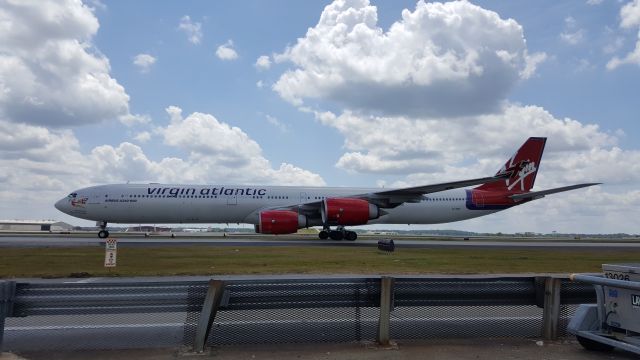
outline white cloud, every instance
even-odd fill
[[[288,127],[283,123],[275,117],[267,114],[265,117],[268,123],[277,128],[281,131],[284,132],[288,132]]]
[[[571,45],[576,45],[582,42],[584,39],[586,31],[583,29],[578,28],[577,22],[574,17],[569,16],[564,19],[565,27],[563,31],[560,35],[560,39],[564,42]]]
[[[607,70],[613,70],[622,65],[629,64],[635,64],[640,65],[640,38],[636,44],[635,49],[624,57],[623,58],[613,57],[606,65]]]
[[[572,119],[557,119],[540,107],[509,105],[502,113],[478,116],[459,121],[443,118],[426,118],[418,119],[402,117],[389,118],[363,115],[347,112],[337,116],[328,112],[315,114],[321,123],[334,127],[345,137],[345,152],[337,162],[336,167],[353,172],[418,176],[421,180],[429,182],[493,174],[510,154],[529,136],[546,136],[549,140],[545,154],[544,173],[540,175],[541,183],[554,186],[573,182],[596,181],[628,185],[640,180],[640,165],[635,165],[640,159],[640,151],[625,151],[617,148],[617,137],[604,132],[596,125],[584,124]]]
[[[219,121],[213,115],[195,112],[183,119],[180,108],[173,106],[166,109],[171,119],[171,123],[161,131],[165,144],[179,148],[189,152],[189,162],[198,164],[195,170],[190,171],[195,179],[209,177],[213,174],[224,174],[226,180],[230,182],[247,183],[279,183],[289,185],[323,185],[325,181],[318,175],[286,163],[281,164],[278,169],[273,169],[267,159],[263,156],[261,147],[241,129]]]
[[[238,58],[238,54],[237,53],[233,48],[233,41],[229,39],[226,43],[219,46],[216,51],[216,55],[219,59],[224,60],[234,60]]]
[[[272,184],[297,185],[325,185],[324,180],[319,175],[287,163],[275,167],[263,156],[261,147],[242,130],[219,121],[209,114],[194,113],[183,119],[180,108],[170,107],[166,109],[172,123],[157,131],[166,144],[184,150],[189,154],[187,158],[167,157],[157,160],[151,159],[140,146],[125,141],[117,146],[106,145],[98,146],[87,152],[82,151],[78,140],[71,130],[54,130],[39,126],[10,123],[0,119],[0,218],[59,218],[63,216],[53,208],[53,203],[71,190],[90,185],[119,182],[208,183]],[[135,136],[136,141],[145,142],[152,136],[147,131]],[[70,219],[74,224],[78,220]]]
[[[3,2],[0,11],[0,118],[11,121],[52,126],[74,125],[114,119],[129,114],[129,97],[122,86],[110,75],[109,60],[97,51],[91,42],[99,27],[98,21],[90,9],[78,1],[62,1],[14,2]]]
[[[127,126],[131,127],[137,125],[141,125],[150,123],[152,121],[150,117],[148,115],[132,114],[128,114],[120,117],[119,118],[120,121]]]
[[[580,43],[584,40],[585,33],[585,29],[578,29],[578,30],[571,32],[564,32],[560,34],[560,38],[566,43],[572,45],[576,45]]]
[[[624,38],[618,36],[609,43],[603,47],[603,52],[606,54],[611,54],[621,49],[624,44]]]
[[[151,135],[148,131],[144,131],[139,133],[133,139],[141,143],[145,143],[149,141],[151,139]]]
[[[263,88],[265,85],[262,80],[260,80],[256,82],[256,87],[261,88]]]
[[[520,77],[524,79],[528,79],[534,75],[538,66],[542,63],[547,60],[548,57],[546,53],[542,52],[538,52],[531,55],[526,54],[525,59],[525,65],[524,69],[522,69],[520,73]]]
[[[624,5],[621,9],[620,12],[621,21],[620,26],[624,28],[632,28],[640,26],[640,0],[634,0]]]
[[[590,5],[599,5],[604,1],[602,0],[587,0],[587,4]]]
[[[337,116],[329,112],[315,112],[316,118],[323,124],[336,128],[345,138],[345,152],[335,164],[339,168],[350,172],[398,176],[398,180],[386,185],[394,187],[434,183],[494,174],[509,156],[530,136],[546,136],[548,140],[536,183],[536,190],[586,182],[605,182],[601,188],[551,196],[543,200],[512,209],[502,213],[475,220],[445,225],[450,228],[490,231],[524,231],[624,232],[637,232],[632,225],[640,204],[630,202],[639,197],[637,185],[640,180],[640,151],[620,149],[617,136],[604,131],[594,124],[585,124],[572,119],[558,119],[539,106],[508,105],[501,113],[470,117],[461,121],[448,118],[423,118],[367,116],[347,111]]]
[[[620,11],[620,16],[621,18],[620,27],[629,29],[638,27],[638,39],[633,50],[625,56],[621,58],[614,56],[606,65],[607,70],[613,70],[621,65],[632,64],[640,65],[640,0],[633,0],[622,7]]]
[[[203,35],[201,28],[201,23],[197,22],[192,22],[190,16],[186,15],[180,19],[178,27],[179,30],[184,32],[187,36],[189,42],[196,45],[200,43],[202,39]]]
[[[258,69],[261,70],[265,70],[269,69],[271,65],[271,61],[269,57],[270,56],[263,55],[257,58],[254,66]]]
[[[103,11],[107,10],[107,6],[100,0],[90,0],[85,3],[88,3],[92,5],[92,7],[89,7],[93,10],[92,11],[100,10]]]
[[[466,2],[428,3],[418,2],[414,11],[403,10],[402,19],[392,24],[386,32],[377,25],[377,9],[366,0],[352,1],[336,1],[325,8],[317,25],[307,31],[307,35],[283,53],[275,56],[277,62],[290,61],[296,68],[285,72],[273,87],[281,97],[298,106],[307,98],[331,100],[351,109],[369,109],[393,115],[467,115],[496,111],[513,85],[522,77],[531,77],[534,64],[539,63],[543,57],[537,56],[527,62],[527,50],[521,25],[511,19],[502,19],[495,13]]]
[[[530,231],[535,232],[546,232],[557,231],[561,233],[624,233],[637,234],[638,230],[632,215],[640,212],[640,192],[636,190],[629,190],[617,191],[605,185],[558,194],[501,212],[497,214],[448,225],[452,228],[473,230],[482,229],[489,232],[502,231],[509,229],[514,232]]]
[[[136,55],[133,60],[133,64],[137,66],[142,73],[146,73],[150,70],[151,66],[155,64],[157,60],[158,59],[154,57],[151,55],[142,53],[137,55]]]
[[[580,72],[591,71],[595,69],[595,67],[588,59],[582,58],[577,61],[577,64],[574,69],[574,72],[578,73]]]

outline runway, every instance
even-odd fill
[[[264,237],[255,237],[239,235],[224,237],[190,237],[186,238],[152,237],[124,237],[118,238],[118,246],[125,247],[203,246],[262,247],[307,246],[316,247],[376,247],[378,239],[365,238],[354,241],[337,241],[316,239],[308,236],[299,238],[291,237],[282,238],[274,236]],[[394,240],[397,249],[401,248],[446,249],[474,248],[481,249],[546,249],[569,250],[591,250],[596,249],[600,251],[615,250],[640,250],[640,242],[622,241],[561,241],[543,240],[539,241],[527,240],[498,241],[494,240],[465,240],[454,238],[450,240],[414,239],[405,239],[385,236]],[[52,236],[0,236],[0,247],[29,248],[46,247],[104,246],[104,240],[93,236],[79,237],[60,235]]]

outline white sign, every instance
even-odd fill
[[[116,267],[117,251],[117,240],[112,238],[107,238],[105,244],[105,259],[104,266],[107,267]]]

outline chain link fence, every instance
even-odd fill
[[[87,283],[39,282],[15,284],[15,290],[4,302],[7,315],[4,330],[4,349],[12,351],[27,350],[146,348],[176,346],[193,347],[201,314],[209,286],[206,281],[178,281],[144,282],[123,279],[101,283]],[[206,341],[207,346],[247,344],[375,341],[380,319],[380,278],[345,278],[309,279],[240,280],[226,281],[219,307]],[[395,279],[390,310],[390,339],[497,337],[540,337],[543,318],[544,283],[532,277],[488,278],[447,277],[441,278],[415,278],[401,277]],[[562,281],[559,335],[566,336],[566,324],[576,308],[574,304],[595,302],[595,292],[590,286]]]

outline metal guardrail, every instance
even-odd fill
[[[481,278],[449,277],[400,277],[389,280],[391,288],[381,288],[381,278],[233,280],[218,284],[217,292],[205,281],[130,282],[122,280],[99,283],[24,283],[0,282],[0,304],[7,318],[5,342],[18,347],[24,333],[44,338],[58,332],[72,336],[121,332],[122,336],[131,340],[132,344],[110,344],[115,347],[145,347],[145,341],[165,339],[159,335],[152,339],[141,340],[145,329],[169,333],[173,345],[188,345],[201,350],[205,344],[227,344],[255,342],[296,342],[374,340],[384,343],[392,339],[420,336],[431,336],[440,329],[446,337],[459,333],[473,336],[494,335],[497,327],[503,327],[509,331],[505,336],[523,334],[553,338],[565,332],[567,310],[572,304],[593,303],[596,297],[592,286],[570,282],[566,279],[539,277]],[[525,324],[531,329],[526,331],[510,331]],[[138,337],[126,336],[127,331],[134,331]],[[55,345],[66,346],[58,340]],[[473,324],[473,332],[466,325]],[[5,319],[0,315],[0,326]]]

